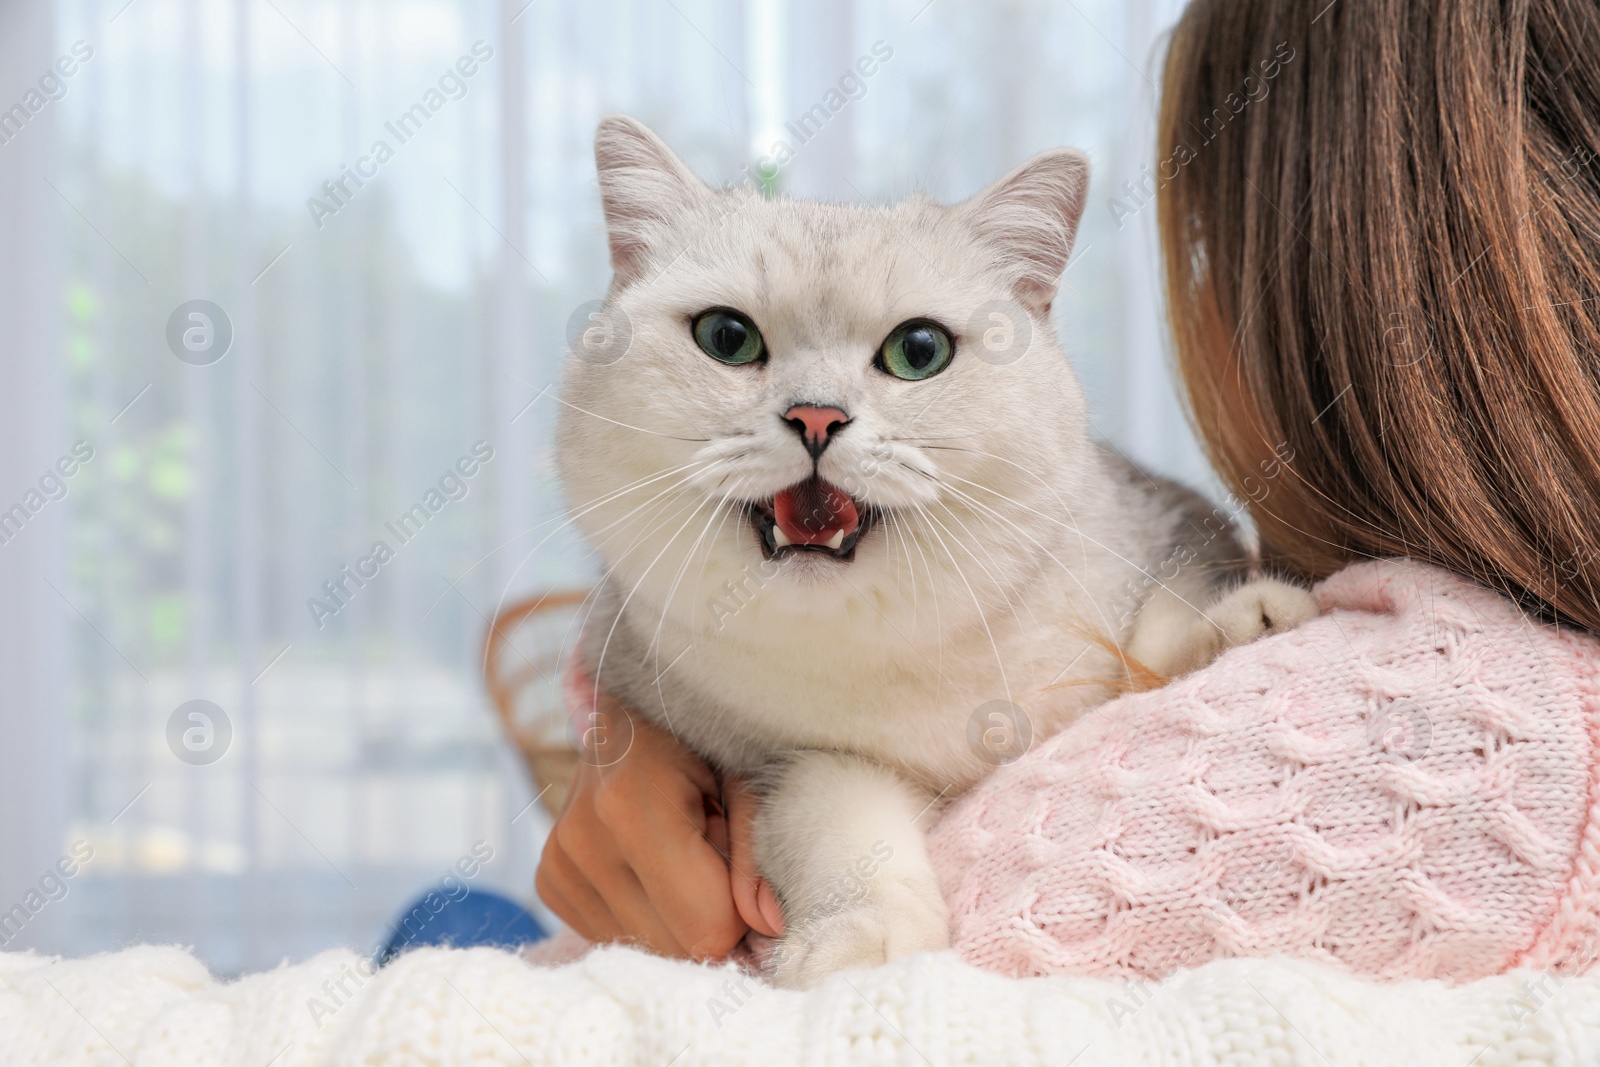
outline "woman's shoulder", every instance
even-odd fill
[[[1317,585],[1313,591],[1325,611],[1338,610],[1378,616],[1422,615],[1435,617],[1464,634],[1509,634],[1512,630],[1536,637],[1560,640],[1571,635],[1582,638],[1575,651],[1586,655],[1600,651],[1600,643],[1583,630],[1553,626],[1526,612],[1509,596],[1484,584],[1424,562],[1402,558],[1385,558],[1351,564]]]
[[[1595,877],[1577,868],[1596,831],[1589,809],[1596,786],[1594,732],[1600,716],[1596,639],[1534,620],[1496,592],[1425,564],[1385,559],[1353,565],[1315,588],[1324,613],[1295,630],[1231,650],[1210,665],[1163,688],[1118,698],[998,772],[952,807],[933,835],[932,848],[951,902],[956,944],[975,961],[1014,973],[1078,972],[1156,975],[1212,957],[1280,952],[1341,962],[1357,971],[1391,977],[1491,974],[1513,966],[1543,944],[1550,960],[1568,954],[1574,933],[1555,930],[1557,914],[1593,915]]]
[[[1532,728],[1515,709],[1537,712],[1542,725],[1553,727],[1558,719],[1578,723],[1600,675],[1600,641],[1584,631],[1553,625],[1531,615],[1499,591],[1414,559],[1381,559],[1353,564],[1318,584],[1313,591],[1323,613],[1291,632],[1231,651],[1214,665],[1177,682],[1177,696],[1205,701],[1226,700],[1242,681],[1245,695],[1264,683],[1350,705],[1424,699],[1438,715],[1477,707],[1471,715],[1485,727],[1516,735]]]

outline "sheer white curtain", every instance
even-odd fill
[[[0,520],[0,689],[0,901],[18,901],[57,858],[69,807],[65,708],[67,680],[63,669],[70,611],[52,591],[64,589],[68,499],[41,508],[14,537],[0,515]],[[56,307],[62,258],[59,214],[48,180],[59,179],[55,131],[41,122],[19,129],[14,118],[9,126],[0,120],[0,132],[9,138],[0,149],[0,434],[0,480],[8,512],[71,445]],[[53,16],[48,5],[0,4],[0,90],[9,107],[53,58]]]
[[[19,503],[79,440],[94,452],[0,551],[0,910],[22,901],[59,857],[92,848],[65,891],[0,936],[11,945],[86,952],[138,938],[186,941],[220,970],[241,971],[338,943],[372,944],[402,901],[483,840],[496,852],[480,882],[527,897],[543,825],[520,769],[500,742],[477,675],[484,623],[505,600],[591,577],[584,549],[563,533],[550,456],[552,400],[570,315],[605,290],[606,262],[588,139],[600,114],[626,110],[651,124],[713,183],[740,181],[784,139],[793,155],[769,177],[779,191],[837,199],[890,199],[918,188],[959,199],[1037,150],[1064,143],[1089,149],[1097,181],[1057,318],[1107,436],[1150,465],[1195,481],[1203,471],[1167,384],[1150,210],[1114,211],[1109,202],[1150,158],[1157,34],[1176,13],[1176,0],[866,2],[862,0],[403,0],[65,0],[0,5],[0,109],[24,102],[61,57],[92,51],[0,149],[0,509]],[[395,522],[434,494],[426,526],[397,537]]]

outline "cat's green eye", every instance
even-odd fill
[[[918,381],[934,376],[950,364],[954,351],[954,344],[948,332],[938,324],[923,318],[905,322],[895,328],[885,340],[878,354],[878,365],[886,372],[898,378],[909,381]]]
[[[730,365],[749,364],[761,358],[765,351],[762,337],[754,323],[744,314],[729,308],[715,308],[703,312],[694,319],[692,326],[693,335],[700,348],[715,359]]]

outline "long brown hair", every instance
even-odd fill
[[[1427,560],[1501,589],[1539,613],[1600,631],[1600,4],[1580,0],[1195,0],[1177,27],[1167,54],[1160,121],[1159,216],[1176,350],[1195,425],[1222,477],[1250,504],[1268,562],[1304,577],[1321,577],[1358,558],[1399,555]]]

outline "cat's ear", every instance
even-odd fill
[[[641,275],[652,245],[665,241],[675,221],[713,193],[650,129],[628,116],[614,115],[602,119],[596,132],[595,153],[603,210],[606,222],[612,263],[618,281],[625,284]]]
[[[1013,276],[1016,299],[1040,314],[1047,314],[1070,254],[1086,201],[1089,184],[1089,162],[1082,152],[1072,149],[1056,149],[1039,154],[988,187],[963,205],[980,239],[993,249]]]

